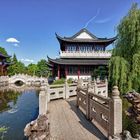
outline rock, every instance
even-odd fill
[[[129,102],[133,105],[129,108],[128,112],[129,116],[133,117],[134,119],[135,117],[135,121],[139,124],[140,124],[140,94],[134,91],[128,93],[124,96],[128,101]]]
[[[137,138],[134,138],[132,137],[130,132],[126,130],[123,132],[123,140],[140,140],[140,136],[138,135],[137,134]]]
[[[47,140],[49,136],[50,133],[49,128],[49,122],[47,116],[48,115],[39,115],[37,119],[27,124],[24,130],[24,135],[30,139],[28,140]]]

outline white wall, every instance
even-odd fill
[[[76,39],[93,39],[90,35],[85,32],[82,32],[78,37],[77,35]]]
[[[77,80],[78,79],[78,75],[67,75],[67,79],[72,79]],[[82,79],[87,79],[91,78],[91,75],[80,75],[79,78]]]

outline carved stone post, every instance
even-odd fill
[[[81,87],[82,89],[82,80],[80,79],[78,79],[77,88],[77,93],[76,106],[79,107],[79,94],[78,94],[80,90]]]
[[[97,87],[96,80],[94,78],[93,84],[94,94],[97,94]]]
[[[65,81],[65,97],[63,98],[68,99],[69,97],[69,86],[66,79]]]
[[[98,76],[96,80],[97,83],[100,83],[100,76]]]
[[[47,97],[47,101],[50,102],[50,92],[49,94],[50,85],[48,84],[48,80],[45,80],[46,84],[46,91]]]
[[[90,119],[90,93],[88,93],[92,90],[91,86],[91,82],[89,82],[87,86],[86,97],[86,115],[87,119]]]
[[[40,90],[41,88],[41,90],[39,94],[39,115],[42,115],[47,113],[47,105],[48,101],[47,97],[46,88],[47,88],[46,83],[42,83],[41,86]]]
[[[119,91],[117,86],[115,86],[113,87],[112,96],[110,102],[110,114],[109,125],[110,123],[109,130],[109,134],[110,136],[119,135],[121,132],[122,134],[122,101],[119,95],[120,95]]]

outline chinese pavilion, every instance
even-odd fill
[[[7,67],[11,64],[9,63],[8,63],[6,59],[10,57],[11,56],[2,55],[4,54],[0,53],[0,76],[5,75],[7,75]]]
[[[106,48],[109,45],[115,41],[116,37],[107,39],[108,38],[99,38],[94,35],[91,33],[86,29],[83,29],[71,37],[60,37],[60,36],[56,34],[56,36],[60,44],[60,58],[52,59],[48,57],[49,67],[51,67],[53,77],[57,77],[57,79],[64,78],[70,79],[68,78],[77,79],[81,78],[83,79],[87,79],[91,78],[92,73],[95,68],[98,68],[98,66],[107,66],[108,64],[108,62],[111,56],[111,52],[107,51]]]

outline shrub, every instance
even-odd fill
[[[71,79],[70,77],[67,81],[68,85],[69,84],[73,83],[72,77]]]
[[[64,84],[65,83],[65,79],[63,78],[56,80],[51,84],[54,85],[58,85],[56,84],[60,85],[58,84]]]

